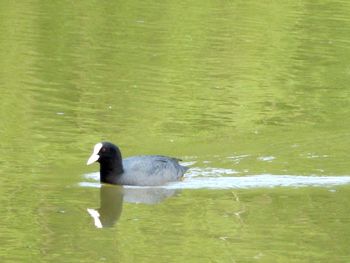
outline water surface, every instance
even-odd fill
[[[300,1],[283,3],[235,1],[167,2],[142,1],[112,2],[31,1],[21,2],[0,0],[0,174],[0,262],[312,262],[349,262],[350,231],[349,227],[350,187],[349,181],[350,109],[349,70],[350,50],[350,5],[345,1],[322,2]],[[186,181],[156,190],[113,187],[86,187],[101,185],[85,175],[99,170],[97,166],[86,167],[85,163],[94,144],[102,140],[113,141],[119,145],[125,157],[140,154],[160,154],[179,157],[192,165]],[[101,230],[87,210],[100,212]]]

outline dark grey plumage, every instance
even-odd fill
[[[136,156],[134,157],[130,157],[123,160],[123,164],[124,172],[121,177],[116,180],[117,184],[128,185],[161,185],[171,181],[177,181],[181,179],[188,168],[180,165],[177,159],[164,156]]]
[[[122,159],[121,153],[118,147],[111,143],[107,142],[105,142],[96,145],[93,155],[89,159],[88,164],[92,163],[90,160],[92,159],[100,163],[100,178],[101,182],[122,185],[153,186],[162,185],[168,182],[177,181],[181,180],[185,172],[190,168],[180,165],[178,159],[164,156],[154,155],[136,156]]]

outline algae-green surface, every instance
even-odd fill
[[[137,1],[0,1],[0,262],[349,262],[350,258],[350,186],[264,187],[217,189],[183,189],[155,204],[126,202],[117,190],[108,191],[110,211],[114,215],[108,228],[98,229],[85,209],[100,207],[106,189],[81,185],[86,179],[86,174],[98,170],[98,166],[86,167],[85,163],[95,143],[105,139],[117,143],[125,156],[140,154],[159,154],[175,156],[193,164],[197,177],[205,177],[209,168],[212,176],[246,177],[254,175],[329,176],[340,177],[349,175],[350,135],[350,4],[346,1]],[[220,169],[232,172],[215,174]]]

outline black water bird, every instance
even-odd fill
[[[123,185],[148,186],[153,186],[162,185],[169,182],[179,181],[183,178],[184,174],[189,168],[179,164],[180,160],[175,158],[157,155],[152,155],[136,156],[123,159],[119,148],[115,145],[109,142],[104,142],[95,144],[93,152],[87,162],[87,166],[97,161],[100,163],[100,181],[104,183]]]

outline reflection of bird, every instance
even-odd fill
[[[88,208],[87,210],[90,215],[94,220],[94,223],[97,228],[112,227],[117,221],[120,217],[122,212],[123,201],[131,203],[135,203],[154,204],[159,203],[179,191],[175,190],[166,189],[158,188],[125,188],[122,186],[115,186],[106,184],[102,184],[100,191],[100,209],[94,209]]]
[[[87,208],[88,213],[93,217],[95,226],[98,228],[106,227],[110,227],[114,225],[119,218],[121,214],[122,210],[123,198],[123,190],[121,186],[102,185],[100,189],[100,208],[96,210]]]
[[[101,182],[113,184],[126,185],[149,186],[161,185],[169,182],[182,180],[181,179],[189,167],[181,166],[178,159],[164,156],[153,155],[129,157],[130,158],[123,159],[119,148],[113,144],[108,142],[103,142],[95,145],[93,152],[87,162],[88,166],[96,161],[100,163],[100,178]]]
[[[123,193],[123,198],[124,202],[131,203],[155,204],[159,203],[179,192],[179,190],[170,189],[158,188],[125,188],[124,186]]]

